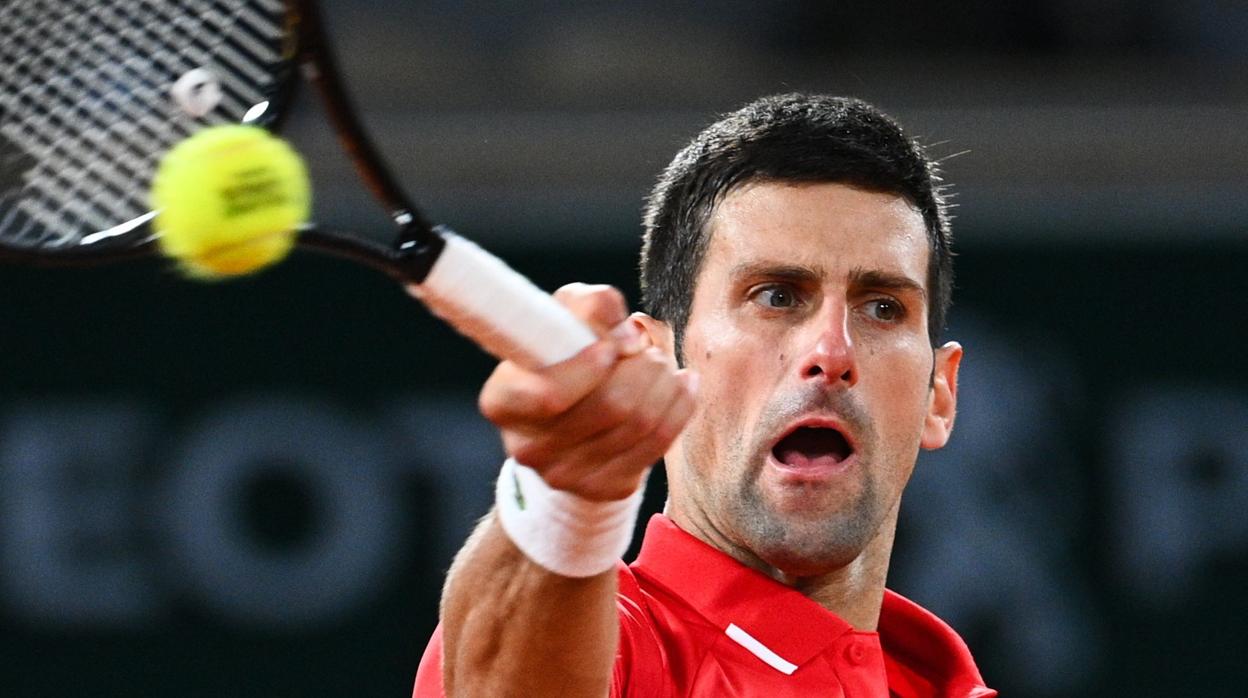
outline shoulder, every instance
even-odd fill
[[[612,696],[666,695],[666,658],[659,639],[654,615],[650,608],[650,601],[642,590],[641,585],[631,568],[621,562],[617,564],[618,588],[616,602],[619,619],[619,640],[612,684]]]
[[[413,689],[413,698],[444,698],[442,687],[441,660],[442,656],[442,626],[440,622],[435,629],[428,643],[419,665]]]
[[[965,642],[955,630],[928,610],[890,590],[886,590],[881,611],[878,630],[889,676],[890,686],[918,683],[937,687],[942,695],[984,698],[995,696],[996,692],[986,687],[970,651]]]

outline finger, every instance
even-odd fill
[[[627,305],[623,294],[617,289],[607,285],[597,284],[571,283],[560,288],[552,295],[561,303],[586,324],[600,337],[607,334],[628,317]]]
[[[650,466],[668,447],[680,432],[693,410],[694,394],[693,373],[671,374],[665,372],[650,382],[649,392],[620,419],[613,421],[609,428],[587,436],[571,434],[572,429],[584,429],[583,425],[571,428],[562,421],[554,432],[534,430],[526,434],[512,432],[503,436],[507,451],[523,462],[539,469],[553,487],[581,492],[618,489],[622,480],[635,482],[640,471]],[[585,410],[595,415],[607,410],[600,401],[585,400],[569,415]],[[644,453],[644,460],[618,460],[621,454]],[[650,450],[636,448],[641,441],[652,441]],[[607,463],[615,463],[614,469],[603,467]]]
[[[620,360],[611,368],[610,373],[595,390],[552,422],[536,421],[514,425],[516,444],[524,444],[525,448],[540,451],[536,455],[544,461],[547,456],[543,451],[547,446],[574,444],[591,439],[624,423],[635,422],[649,430],[660,416],[650,406],[665,405],[669,395],[676,388],[678,381],[659,350],[652,348],[639,355]]]
[[[618,352],[623,356],[630,356],[644,349],[642,329],[638,323],[631,322],[625,298],[619,290],[610,286],[575,283],[566,285],[555,292],[554,297],[562,303],[576,316],[584,322],[599,336],[610,336],[616,343]]]
[[[630,463],[631,467],[649,467],[670,446],[693,411],[694,399],[684,375],[678,376],[666,376],[664,381],[655,381],[653,390],[639,404],[639,410],[606,430],[578,442],[574,449],[546,461],[548,469],[542,473],[553,485],[563,478],[569,478],[572,484],[585,474],[585,463],[605,463],[614,461],[624,453],[647,453],[644,461]],[[519,446],[525,452],[534,452],[534,458],[549,458],[549,453],[540,450],[540,443],[530,442]],[[650,451],[637,449],[641,442],[650,442]]]
[[[650,346],[648,339],[639,324],[629,317],[611,329],[608,336],[615,342],[618,355],[622,358],[634,356]]]
[[[576,283],[563,286],[553,296],[600,336],[613,336],[609,343],[616,345],[614,351],[604,347],[591,347],[569,360],[548,368],[527,371],[516,365],[505,362],[500,365],[487,381],[479,398],[479,407],[486,418],[500,426],[516,421],[523,422],[553,417],[569,408],[591,391],[604,376],[606,367],[616,358],[621,348],[629,352],[635,352],[633,345],[640,342],[635,329],[625,325],[628,314],[624,296],[619,290],[609,286]]]
[[[634,434],[631,446],[621,451],[605,465],[605,469],[647,467],[652,465],[662,458],[681,433],[696,409],[696,377],[691,384],[688,379],[681,380],[681,387],[673,396],[661,418],[650,432],[643,434]]]
[[[525,369],[512,362],[501,362],[487,380],[479,396],[478,403],[481,413],[491,422],[503,428],[549,421],[565,412],[595,390],[608,375],[618,353],[611,340],[599,340],[563,363],[537,370]]]
[[[623,499],[635,491],[652,466],[661,459],[681,432],[695,410],[695,397],[683,375],[680,385],[652,431],[642,433],[632,425],[620,426],[622,440],[613,433],[610,439],[628,444],[623,448],[603,449],[604,439],[578,450],[575,462],[581,467],[570,467],[571,460],[563,461],[557,466],[543,471],[543,477],[553,488],[573,491],[584,498],[603,501]],[[587,463],[596,464],[591,468],[583,467]]]
[[[605,447],[609,444],[610,451],[616,454],[615,458],[638,464],[650,465],[661,458],[681,432],[696,407],[695,393],[691,388],[690,375],[683,371],[665,388],[662,400],[653,402],[654,408],[652,418],[636,424],[629,430],[622,429],[600,440]]]

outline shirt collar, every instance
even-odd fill
[[[710,623],[722,629],[734,624],[784,659],[800,666],[848,633],[877,638],[888,659],[890,682],[897,673],[919,676],[927,684],[945,688],[943,695],[991,696],[996,694],[985,687],[967,646],[956,632],[932,613],[886,588],[880,615],[878,633],[856,631],[850,624],[795,590],[752,569],[677,527],[670,519],[660,514],[650,519],[639,555],[632,567],[636,574],[669,590]]]
[[[899,670],[920,676],[942,690],[942,695],[995,696],[995,692],[987,688],[968,648],[963,639],[948,625],[929,611],[906,598],[886,589],[879,621],[879,632],[885,655],[889,657],[890,683],[892,682],[891,674]]]
[[[649,522],[640,552],[632,567],[638,575],[665,588],[683,600],[708,622],[722,629],[735,624],[781,657],[800,666],[847,633],[856,632],[848,623],[799,592],[756,571],[680,529],[667,516],[655,515]]]

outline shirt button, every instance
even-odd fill
[[[864,664],[867,659],[867,652],[861,643],[852,641],[845,647],[844,656],[847,662],[856,666]]]

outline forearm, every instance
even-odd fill
[[[607,695],[618,639],[618,619],[615,605],[616,575],[614,569],[592,577],[577,579],[555,575],[527,559],[504,533],[492,512],[478,527],[456,559],[448,575],[442,602],[444,683],[448,697],[530,695],[589,696],[600,698]]]
[[[638,489],[650,467],[662,456],[694,410],[692,376],[677,369],[674,357],[651,344],[640,320],[630,320],[622,293],[607,287],[572,285],[555,294],[602,339],[564,362],[537,370],[504,360],[483,387],[479,402],[483,415],[499,427],[506,453],[527,467],[522,470],[509,459],[498,481],[496,495],[507,529],[491,514],[478,527],[452,566],[442,598],[442,680],[448,696],[564,696],[601,698],[608,694],[619,637],[614,561],[623,553],[635,522]]]

